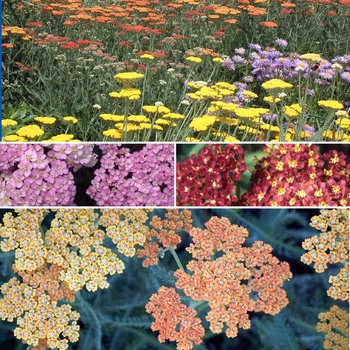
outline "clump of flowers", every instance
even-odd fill
[[[235,182],[241,180],[243,172],[247,169],[243,148],[238,145],[233,144],[229,144],[224,147],[218,144],[214,144],[203,148],[197,157],[193,154],[190,158],[181,163],[177,163],[177,204],[181,206],[187,205],[204,206],[220,206],[231,205],[239,200],[234,194],[235,188]]]
[[[146,311],[153,314],[155,318],[155,322],[152,323],[151,328],[154,331],[159,331],[158,340],[162,343],[166,341],[166,339],[177,342],[177,349],[182,350],[192,349],[194,345],[198,345],[202,343],[202,338],[205,333],[205,328],[201,325],[201,321],[197,316],[197,312],[192,308],[190,308],[180,302],[180,298],[175,289],[162,286],[157,293],[152,295],[149,302],[146,305]]]
[[[320,215],[312,217],[310,225],[320,231],[320,234],[307,239],[302,243],[302,247],[308,252],[301,257],[301,261],[308,265],[314,263],[314,268],[317,273],[322,273],[328,268],[328,264],[339,264],[341,267],[338,275],[329,277],[329,282],[331,285],[327,292],[328,296],[336,300],[349,301],[349,239],[350,213],[349,209],[335,209],[333,210],[322,210]],[[318,315],[320,321],[316,326],[317,331],[325,333],[324,349],[335,349],[344,350],[349,348],[349,315],[347,311],[340,309],[336,304],[327,312],[323,312]]]
[[[315,145],[299,144],[284,144],[280,145],[268,147],[264,149],[267,156],[258,160],[251,178],[252,186],[249,192],[246,193],[241,197],[240,205],[259,206],[347,206],[350,202],[350,164],[346,164],[346,156],[343,152],[339,152],[332,150],[322,155],[319,151],[319,147]]]
[[[174,252],[181,240],[181,238],[176,231],[184,230],[188,231],[192,226],[191,212],[187,210],[180,212],[176,209],[170,210],[165,214],[165,220],[153,215],[151,223],[152,229],[148,231],[146,238],[146,242],[143,247],[138,249],[138,257],[145,258],[142,264],[145,267],[156,265],[159,261],[159,257],[163,255],[169,249],[175,256]]]
[[[131,152],[129,148],[123,147],[119,144],[107,145],[99,145],[103,155],[101,159],[101,167],[95,171],[95,177],[87,191],[87,194],[96,201],[97,205],[104,206],[174,206],[174,156],[173,145],[169,144],[150,144],[144,145],[140,151]]]
[[[82,166],[90,167],[94,166],[97,161],[92,145],[74,144],[58,144],[44,146],[36,144],[17,144],[13,145],[0,145],[0,204],[5,205],[19,206],[28,205],[52,206],[61,205],[73,205],[76,188],[72,172],[79,170]]]
[[[320,235],[314,236],[305,240],[302,245],[307,252],[301,257],[301,261],[309,265],[313,263],[316,273],[323,273],[327,268],[329,264],[341,264],[341,268],[337,276],[330,276],[329,281],[332,285],[326,294],[334,299],[339,299],[344,301],[348,300],[349,296],[349,239],[350,211],[347,209],[336,209],[332,210],[321,210],[321,215],[312,217],[310,225],[320,231]]]
[[[320,322],[316,326],[317,331],[326,333],[325,340],[323,345],[324,349],[341,350],[347,350],[349,347],[349,315],[347,311],[340,309],[337,305],[331,307],[330,311],[321,313],[319,315]]]
[[[0,301],[0,318],[11,322],[16,319],[17,327],[13,334],[36,350],[52,349],[56,348],[63,350],[68,348],[68,341],[75,342],[79,339],[79,326],[77,322],[80,316],[65,301],[74,302],[76,293],[85,287],[89,291],[95,291],[99,288],[108,288],[107,275],[120,274],[124,269],[124,263],[112,249],[102,246],[107,235],[116,243],[119,255],[134,256],[136,245],[143,245],[148,228],[143,224],[148,218],[147,211],[137,210],[106,209],[101,216],[92,209],[58,209],[49,229],[45,230],[42,222],[49,211],[40,209],[16,209],[16,215],[6,213],[0,226],[1,248],[4,252],[15,251],[14,271],[20,278],[15,277],[1,286],[1,292],[4,296]],[[129,249],[122,249],[125,244]],[[134,229],[139,229],[135,234]]]
[[[276,257],[271,255],[272,247],[260,241],[256,241],[251,247],[242,247],[249,232],[245,228],[231,224],[227,218],[212,217],[205,225],[207,229],[192,228],[189,232],[194,240],[186,250],[191,254],[193,259],[187,265],[187,271],[181,268],[175,271],[174,275],[177,279],[176,288],[182,290],[186,296],[197,302],[191,306],[196,307],[203,303],[207,303],[210,309],[206,316],[210,330],[214,333],[220,333],[224,330],[228,337],[237,337],[238,328],[250,329],[249,311],[262,312],[273,315],[278,313],[289,303],[283,285],[284,281],[292,277],[288,263],[279,261]],[[168,310],[174,306],[176,310],[180,307],[178,298],[173,295],[173,291],[161,289],[157,294],[152,296],[147,311],[153,314],[156,319],[154,328],[161,331],[161,342],[164,338],[177,340],[168,330],[175,329],[179,321],[177,317],[169,318]],[[199,331],[191,332],[191,327],[182,331],[182,336],[189,340],[197,339]],[[191,318],[188,323],[197,325],[198,321]],[[183,349],[191,349],[190,345]],[[164,318],[168,319],[165,326]],[[172,297],[167,297],[171,293]],[[181,306],[187,310],[185,306]]]

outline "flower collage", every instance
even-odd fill
[[[350,0],[10,0],[2,2],[1,56],[2,98],[0,158],[0,349],[11,350],[349,350],[350,146]]]

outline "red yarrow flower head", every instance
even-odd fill
[[[229,206],[238,201],[237,197],[234,195],[235,187],[235,182],[241,180],[243,172],[248,169],[245,160],[245,155],[243,152],[243,148],[238,145],[230,144],[223,147],[217,144],[213,144],[203,148],[197,157],[193,154],[190,158],[181,163],[177,163],[177,205],[214,206]]]
[[[332,150],[327,153],[321,154],[317,145],[297,144],[284,144],[265,147],[264,152],[268,155],[258,160],[250,180],[252,184],[251,189],[242,196],[239,205],[260,206],[343,206],[349,205],[350,201],[350,164],[346,164],[346,157],[344,153]]]

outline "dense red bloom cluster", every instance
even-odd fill
[[[346,157],[344,153],[333,150],[323,154],[319,153],[319,147],[315,145],[299,144],[284,144],[280,145],[267,147],[264,150],[267,156],[259,160],[255,167],[255,171],[252,175],[251,179],[252,185],[251,190],[243,195],[239,204],[251,206],[343,206],[350,205],[350,164],[346,164]]]
[[[238,200],[234,194],[235,188],[235,182],[241,180],[243,172],[247,169],[243,148],[238,145],[232,144],[225,145],[224,149],[220,144],[213,144],[203,148],[198,156],[193,155],[182,163],[177,163],[177,205],[182,206],[190,205],[201,206],[226,206],[230,205]]]
[[[192,226],[191,211],[186,210],[179,212],[177,208],[173,210],[168,210],[164,220],[157,216],[153,216],[151,223],[152,228],[146,235],[146,242],[143,247],[138,249],[137,255],[141,258],[146,257],[142,265],[146,267],[157,264],[159,260],[159,256],[163,253],[163,249],[170,248],[176,249],[177,245],[181,242],[181,237],[174,231],[179,231],[184,230],[188,231]]]
[[[227,218],[212,217],[205,225],[207,229],[192,228],[189,233],[193,238],[193,242],[187,250],[192,254],[193,259],[187,265],[188,274],[182,270],[175,271],[174,275],[178,280],[175,287],[183,290],[186,295],[196,301],[207,300],[210,310],[206,318],[210,324],[210,328],[213,333],[221,333],[225,327],[227,337],[235,337],[238,332],[238,327],[245,329],[251,328],[248,312],[253,311],[258,312],[262,311],[272,315],[279,313],[288,303],[285,291],[282,287],[284,282],[292,277],[288,263],[280,261],[271,255],[272,247],[260,241],[256,241],[251,248],[242,246],[248,234],[245,228],[231,224]]]
[[[205,334],[205,330],[201,324],[201,320],[197,316],[197,312],[193,309],[181,303],[180,298],[175,289],[162,286],[157,293],[152,295],[149,302],[146,305],[146,311],[155,317],[155,322],[152,323],[151,328],[154,331],[159,331],[159,335],[158,338],[161,343],[168,339],[171,341],[175,341],[178,343],[177,348],[179,350],[187,350],[192,349],[194,345],[198,345],[202,343],[202,338]]]

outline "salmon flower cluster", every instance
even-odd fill
[[[257,240],[251,247],[242,247],[249,233],[245,228],[231,224],[227,218],[212,217],[205,225],[207,229],[193,228],[189,230],[193,242],[186,250],[191,254],[193,259],[187,264],[186,269],[178,269],[173,273],[177,279],[175,286],[196,303],[189,304],[194,308],[201,303],[207,303],[210,309],[206,316],[211,331],[215,334],[225,332],[228,337],[235,338],[238,333],[238,328],[249,329],[251,325],[248,313],[254,311],[274,315],[280,312],[288,303],[287,295],[283,287],[284,281],[289,280],[292,276],[287,262],[281,262],[271,254],[272,246]],[[179,298],[174,289],[166,289],[162,287],[151,299],[147,309],[155,318],[154,329],[160,331],[160,341],[167,339],[179,341],[174,334],[179,320],[176,310],[173,317],[168,311],[180,309]],[[182,330],[181,335],[193,343],[201,331],[196,328],[184,328],[180,326]],[[187,324],[197,325],[199,321],[189,317]],[[192,349],[192,347],[183,347],[179,344],[179,349]],[[184,310],[189,311],[185,306],[180,305]]]
[[[145,268],[146,267],[158,264],[159,258],[164,253],[166,249],[176,249],[181,241],[181,238],[177,232],[184,230],[188,231],[192,226],[191,211],[186,210],[179,212],[177,208],[173,210],[169,210],[165,215],[165,219],[163,219],[158,216],[153,216],[151,222],[152,228],[146,233],[146,241],[144,245],[138,249],[137,253],[139,258],[145,258],[142,264]]]
[[[197,316],[197,312],[192,308],[190,308],[181,303],[180,296],[174,288],[169,288],[162,286],[157,293],[152,295],[149,302],[146,305],[146,311],[155,317],[155,321],[152,323],[151,328],[154,331],[159,331],[158,340],[162,343],[168,339],[171,341],[177,341],[177,350],[191,350],[194,346],[202,343],[202,338],[205,333],[205,328],[201,325],[201,321]]]

